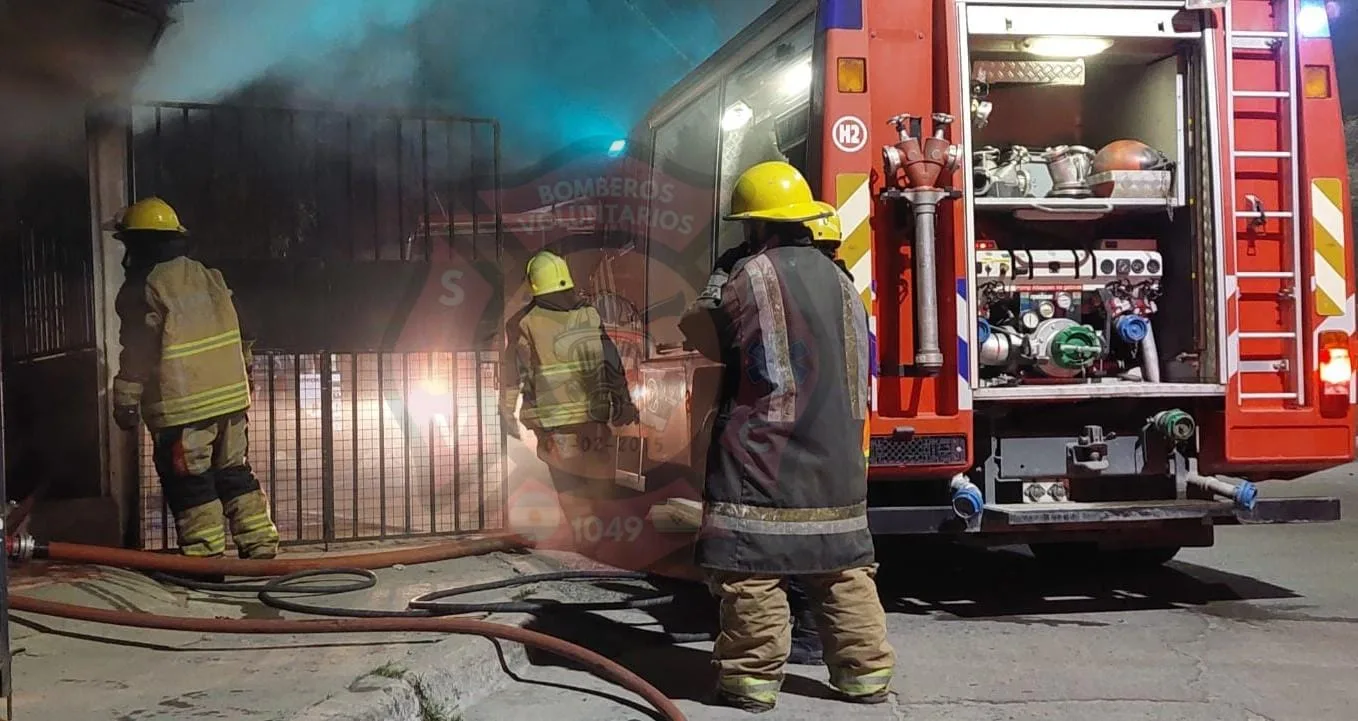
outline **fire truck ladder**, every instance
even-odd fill
[[[1271,399],[1295,400],[1299,405],[1304,399],[1303,379],[1302,306],[1300,295],[1304,286],[1299,217],[1300,212],[1297,65],[1296,58],[1297,40],[1295,0],[1276,0],[1274,17],[1286,22],[1285,29],[1261,30],[1236,29],[1233,25],[1231,3],[1225,3],[1224,21],[1228,60],[1226,64],[1226,84],[1229,94],[1228,140],[1230,169],[1233,188],[1241,181],[1236,165],[1239,159],[1266,158],[1288,163],[1290,170],[1284,184],[1285,204],[1283,208],[1267,210],[1255,195],[1234,198],[1232,203],[1233,217],[1229,236],[1232,256],[1238,258],[1240,241],[1235,231],[1242,220],[1254,226],[1261,226],[1273,219],[1279,222],[1290,241],[1290,248],[1277,271],[1236,271],[1238,279],[1263,278],[1285,280],[1279,295],[1280,305],[1291,303],[1291,314],[1281,307],[1284,329],[1252,330],[1246,325],[1246,316],[1240,312],[1239,290],[1234,295],[1240,342],[1255,339],[1281,339],[1292,348],[1291,358],[1240,361],[1239,373],[1282,373],[1286,379],[1283,392],[1239,392],[1240,401]],[[1287,106],[1287,114],[1279,120],[1286,123],[1284,147],[1280,150],[1242,149],[1236,146],[1235,121],[1238,114],[1237,98],[1269,98]],[[1258,60],[1263,52],[1271,54],[1280,72],[1286,75],[1288,89],[1283,91],[1240,89],[1235,86],[1235,65],[1243,58]],[[1238,342],[1231,350],[1239,359],[1240,351]]]

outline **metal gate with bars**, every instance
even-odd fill
[[[498,355],[493,343],[502,322],[500,277],[485,278],[495,291],[491,301],[455,322],[482,328],[469,343],[409,337],[412,308],[436,265],[453,257],[482,262],[481,276],[496,272],[502,246],[499,201],[499,129],[495,121],[223,106],[160,104],[133,109],[130,125],[129,178],[132,198],[159,195],[176,207],[195,241],[195,257],[223,270],[257,339],[253,374],[249,461],[270,498],[273,515],[285,544],[392,538],[495,529],[505,527],[505,444],[497,412]],[[141,541],[147,549],[174,547],[176,537],[151,458],[150,437],[141,436]]]
[[[494,354],[471,352],[415,352],[407,353],[256,354],[253,381],[254,404],[250,411],[250,462],[270,498],[272,514],[284,542],[297,543],[381,539],[502,528],[505,523],[505,460],[494,391],[498,362]],[[167,548],[175,546],[173,523],[165,507],[151,455],[150,436],[143,434],[141,463],[142,537],[145,548]]]

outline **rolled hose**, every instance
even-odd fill
[[[104,609],[49,601],[16,595],[10,597],[11,610],[121,626],[202,633],[281,634],[435,632],[474,635],[518,643],[545,651],[582,664],[596,674],[637,694],[658,711],[661,717],[670,721],[687,721],[675,703],[643,679],[620,665],[590,650],[542,633],[518,627],[477,620],[441,617],[421,618],[337,618],[307,620],[189,618]]]
[[[436,616],[433,610],[382,611],[376,616],[300,620],[288,619],[199,619],[103,609],[10,595],[10,610],[120,626],[205,633],[286,634],[381,632],[437,632],[473,635],[515,642],[579,662],[598,675],[639,695],[669,721],[687,721],[677,706],[660,691],[624,667],[588,649],[536,631],[484,621]],[[251,588],[236,584],[204,584],[238,590],[255,590],[264,598],[268,590],[296,592],[297,588],[280,584],[330,572],[359,576],[363,581],[316,590],[312,593],[333,593],[370,587],[375,580],[370,570],[400,564],[416,564],[523,548],[531,544],[518,534],[495,534],[418,548],[321,558],[255,560],[207,559],[80,544],[52,543],[38,546],[36,556],[62,562],[95,564],[172,574],[252,576],[285,576]],[[334,611],[317,607],[311,613]]]

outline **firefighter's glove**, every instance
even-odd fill
[[[521,435],[518,420],[513,411],[501,409],[500,414],[501,427],[505,434],[517,440],[521,440]]]
[[[117,427],[124,431],[132,431],[140,424],[139,410],[137,406],[116,406],[113,411],[113,419]]]
[[[638,408],[629,399],[614,403],[612,423],[616,426],[627,426],[639,423],[640,418]]]

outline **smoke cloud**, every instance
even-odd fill
[[[168,31],[136,91],[141,99],[219,102],[248,97],[254,89],[268,86],[276,99],[280,86],[294,103],[418,109],[434,112],[497,118],[503,123],[506,170],[526,164],[582,138],[624,136],[657,97],[771,4],[769,0],[352,0],[193,0],[181,6],[182,20]]]
[[[331,91],[341,91],[340,102],[366,104],[393,92],[406,92],[419,67],[415,46],[404,37],[434,0],[193,0],[181,6],[181,19],[167,31],[136,89],[142,99],[216,102],[241,93],[257,83],[286,77],[301,95],[325,95]],[[350,56],[362,56],[366,62],[360,67],[348,61]],[[360,70],[356,77],[348,77],[354,69]]]

